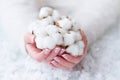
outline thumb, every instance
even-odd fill
[[[24,38],[25,44],[31,44],[35,42],[35,35],[31,34],[33,33],[28,33],[26,34],[25,34]]]

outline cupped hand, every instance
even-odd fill
[[[80,62],[85,56],[87,52],[87,39],[83,32],[81,30],[81,33],[83,40],[85,44],[85,49],[84,47],[83,55],[79,56],[76,57],[71,55],[67,53],[66,53],[65,49],[64,49],[60,47],[55,47],[54,49],[50,50],[51,49],[46,49],[42,50],[37,48],[36,46],[35,39],[35,35],[31,34],[32,33],[27,33],[24,38],[25,43],[25,47],[28,54],[34,59],[40,62],[46,62],[53,66],[54,67],[67,70],[72,68]]]
[[[49,63],[52,59],[53,61],[54,56],[55,58],[60,52],[61,54],[63,49],[59,47],[54,48],[53,50],[47,49],[42,50],[37,48],[36,46],[35,39],[35,35],[31,34],[32,33],[27,33],[24,38],[25,43],[25,47],[28,54],[34,59],[40,62],[48,62]]]

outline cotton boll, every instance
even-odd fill
[[[74,55],[76,56],[83,55],[83,51],[85,50],[82,49],[77,49],[79,50],[78,54]]]
[[[74,44],[70,45],[66,50],[67,52],[74,56],[76,56],[80,55],[80,50],[78,45]]]
[[[45,26],[46,28],[46,26],[54,23],[53,18],[50,16],[49,16],[46,18],[41,20],[41,25]]]
[[[81,30],[80,29],[80,24],[76,23],[73,23],[73,25],[72,30],[77,31]]]
[[[62,35],[65,35],[63,34],[67,33],[67,31],[61,28],[58,28],[58,32]]]
[[[49,36],[48,36],[41,38],[42,37],[37,37],[35,40],[37,48],[44,49],[49,48],[47,49],[52,49],[56,46],[56,42],[55,44],[54,39]]]
[[[55,40],[53,41],[58,45],[62,45],[63,43],[63,38],[61,34],[57,33],[55,35],[54,33],[51,37]]]
[[[72,23],[69,19],[65,18],[61,20],[60,20],[57,22],[60,28],[61,27],[63,28],[61,29],[69,30],[67,29],[71,29],[72,25]]]
[[[75,43],[79,46],[79,48],[83,49],[85,46],[85,45],[83,41],[79,41]]]
[[[75,42],[76,36],[75,32],[71,31],[70,32],[63,35],[64,39],[64,45],[67,46],[73,44]]]
[[[49,25],[46,27],[46,31],[48,35],[50,35],[54,34],[58,32],[58,28],[54,25]]]
[[[82,40],[82,37],[79,31],[77,32],[76,32],[75,36],[76,34],[76,41]]]
[[[45,27],[38,27],[38,28],[34,30],[34,34],[39,37],[45,37],[47,34]]]
[[[31,32],[35,30],[39,27],[41,27],[41,21],[40,20],[36,20],[36,21],[30,24],[28,28],[29,32],[33,33]]]
[[[54,21],[58,21],[60,19],[60,15],[58,11],[57,10],[53,10],[53,12],[52,16],[54,20]]]
[[[74,56],[83,55],[83,51],[85,46],[83,41],[78,41],[78,42],[69,46],[66,50],[66,51]]]
[[[44,42],[45,48],[52,49],[56,46],[56,43],[55,43],[53,38],[50,36],[48,36],[44,38]]]
[[[44,40],[45,39],[38,37],[40,38],[36,37],[35,41],[36,43],[36,47],[40,49],[43,49],[45,47],[43,42]]]
[[[74,44],[77,45],[79,49],[79,55],[82,55],[84,50],[85,45],[83,41],[79,41]]]
[[[53,9],[49,7],[44,7],[42,8],[41,9],[39,15],[40,19],[42,19],[52,15],[53,11]]]
[[[41,20],[38,20],[34,23],[31,25],[31,27],[30,31],[34,33],[36,36],[36,40],[35,38],[37,48],[44,49],[49,48],[47,49],[52,49],[56,47],[58,45],[62,46],[67,49],[66,50],[66,51],[74,56],[82,55],[84,47],[85,46],[82,40],[82,37],[80,33],[80,26],[72,21],[71,19],[65,16],[61,16],[57,10],[53,10],[52,8],[51,8],[46,7],[42,8],[39,15],[40,19]]]

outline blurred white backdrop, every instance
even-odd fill
[[[40,4],[36,4],[36,0],[0,0],[0,80],[119,80],[120,78],[120,45],[119,47],[120,41],[120,22],[119,15],[117,15],[117,19],[115,21],[111,26],[114,26],[106,32],[106,34],[101,38],[93,45],[91,47],[89,51],[89,53],[82,63],[77,66],[74,70],[70,71],[63,71],[50,68],[45,69],[46,67],[42,64],[36,62],[29,57],[24,50],[23,36],[27,31],[27,27],[30,23],[36,19],[39,11],[39,7],[44,5],[42,5],[38,6]],[[110,1],[108,0],[97,0],[104,4],[104,1]],[[81,2],[84,1],[88,1],[86,0],[77,0]],[[120,4],[120,0],[115,0],[119,2],[117,3]],[[42,0],[44,4],[45,0]],[[92,0],[90,1],[94,1],[96,0]],[[120,9],[120,6],[116,6],[119,7]],[[73,1],[72,0],[71,5]],[[80,17],[83,18],[85,17]]]

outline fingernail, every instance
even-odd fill
[[[58,61],[58,59],[59,58],[55,57],[54,60]]]
[[[65,52],[65,49],[61,49],[60,53],[58,54],[61,55]]]
[[[60,50],[60,48],[58,47],[56,48],[55,49],[55,53],[58,53]]]
[[[49,62],[53,64],[57,62],[54,61]]]
[[[64,55],[63,53],[62,57],[66,57],[65,53]]]

